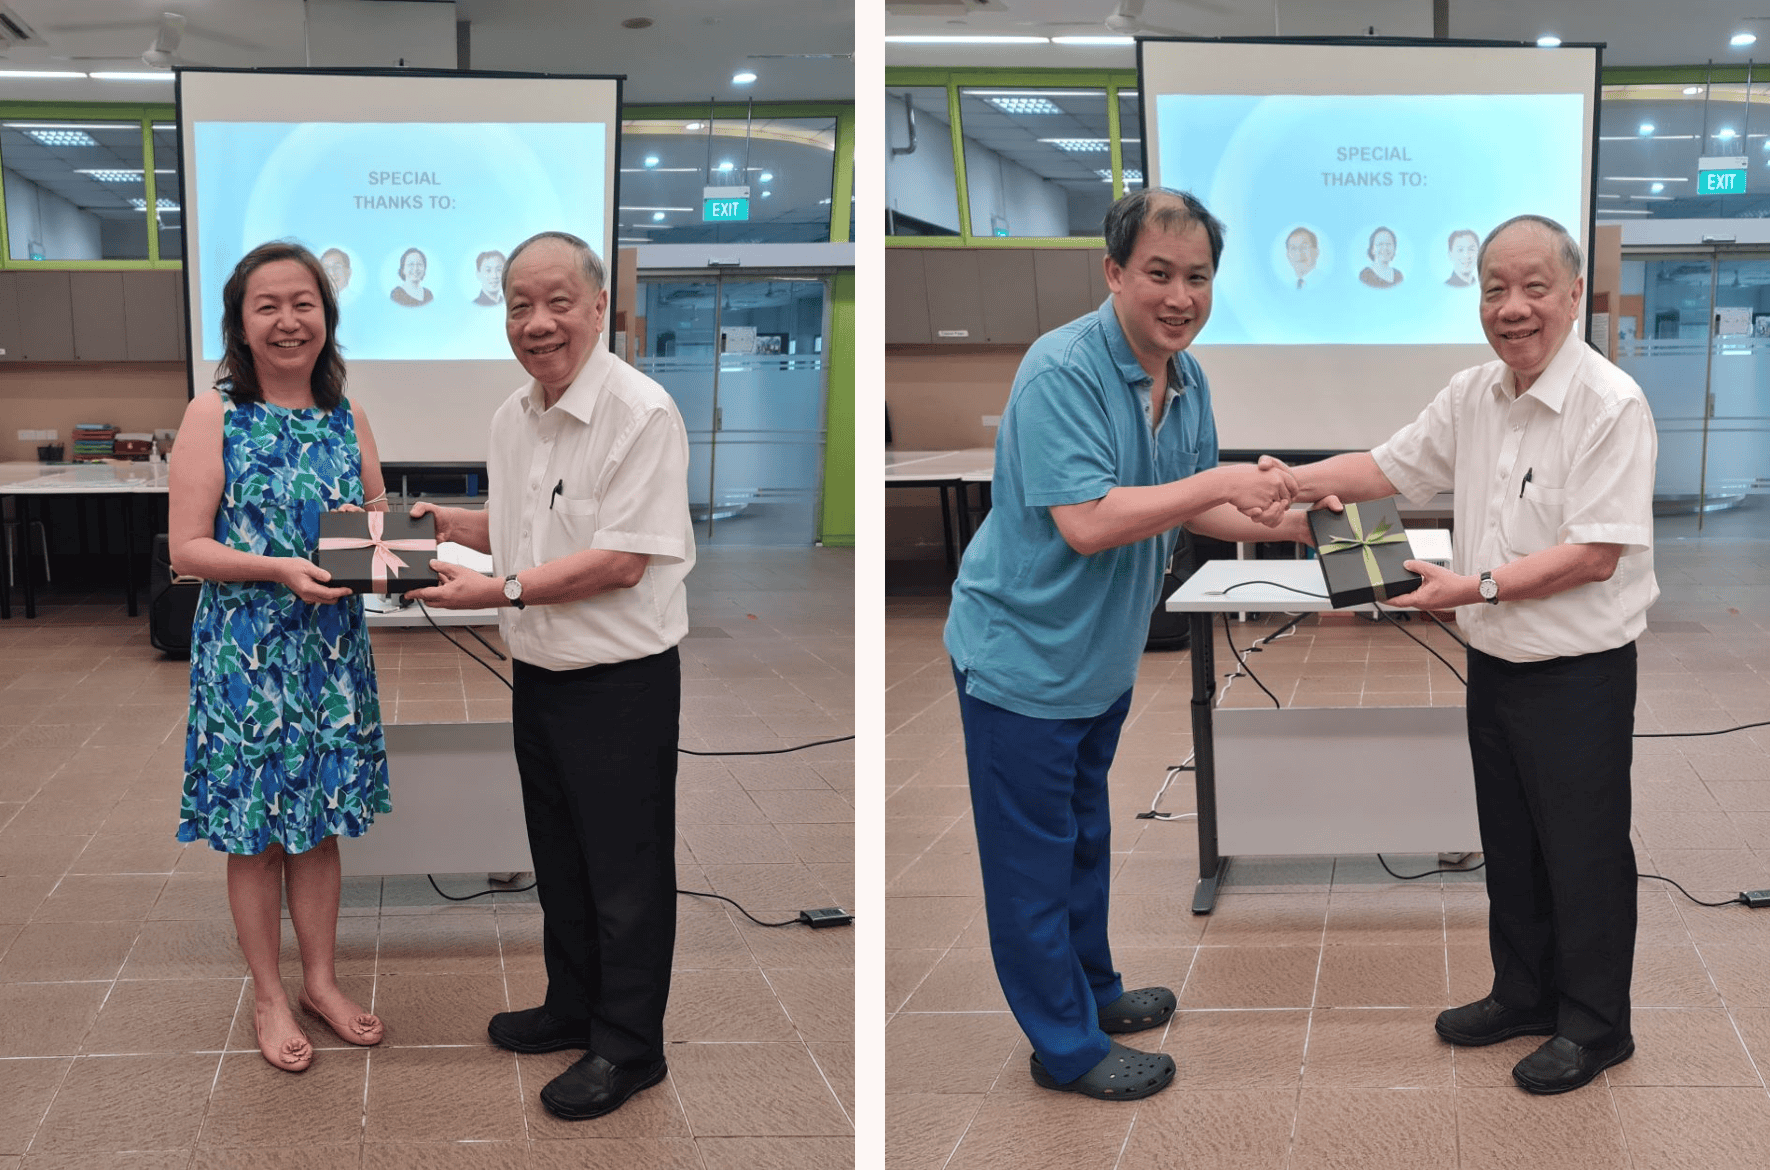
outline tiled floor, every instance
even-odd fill
[[[1163,982],[1180,992],[1180,1011],[1165,1029],[1132,1039],[1175,1056],[1179,1073],[1173,1088],[1137,1104],[1105,1104],[1037,1089],[1027,1074],[1028,1047],[1004,1004],[990,964],[952,678],[939,641],[945,600],[912,597],[887,600],[887,1121],[891,1170],[1230,1168],[1237,1170],[1424,1170],[1551,1166],[1566,1170],[1729,1170],[1770,1164],[1770,911],[1697,908],[1663,883],[1642,880],[1634,996],[1638,1054],[1584,1090],[1557,1098],[1533,1098],[1512,1086],[1508,1070],[1538,1039],[1462,1051],[1438,1042],[1430,1026],[1437,1010],[1484,995],[1490,978],[1480,874],[1396,882],[1369,857],[1238,859],[1213,915],[1188,912],[1197,855],[1194,823],[1135,819],[1189,748],[1190,667],[1185,653],[1146,655],[1112,780],[1116,866],[1112,908],[1115,957],[1130,986]],[[1770,540],[1675,539],[1693,525],[1662,522],[1657,572],[1664,593],[1642,642],[1638,731],[1709,729],[1770,718]],[[1770,884],[1770,727],[1716,737],[1637,740],[1635,820],[1638,863],[1713,901]],[[1394,630],[1343,615],[1306,624],[1253,659],[1257,672],[1283,699],[1311,705],[1390,704],[1402,688],[1440,702],[1461,702],[1449,672]],[[1194,807],[1189,776],[1162,797],[1164,812]],[[1231,706],[1268,702],[1245,678],[1229,692]],[[1402,874],[1432,868],[1435,857],[1387,857]],[[1436,630],[1425,636],[1447,654],[1457,647]],[[1240,648],[1262,627],[1236,628]],[[1218,665],[1229,662],[1218,630]]]
[[[346,879],[339,951],[344,986],[387,1021],[387,1040],[375,1050],[350,1049],[304,1018],[318,1056],[303,1075],[277,1073],[258,1055],[251,1028],[251,993],[228,916],[221,854],[175,842],[188,668],[149,649],[144,619],[127,619],[119,598],[54,594],[37,620],[0,622],[0,1170],[186,1170],[261,1166],[278,1170],[622,1167],[703,1170],[846,1167],[853,1164],[854,1068],[852,931],[756,927],[724,901],[679,897],[679,937],[668,1024],[670,1078],[603,1120],[564,1124],[540,1110],[535,1093],[577,1055],[516,1056],[492,1047],[483,1030],[491,1012],[538,1003],[544,986],[538,910],[531,892],[448,904],[420,877]],[[853,732],[853,555],[839,550],[706,548],[690,581],[692,634],[684,643],[684,748],[759,751]],[[683,759],[679,788],[679,885],[729,895],[766,922],[821,905],[853,905],[853,744],[840,743],[782,756]],[[410,722],[508,717],[508,691],[427,629],[373,635],[388,720]],[[438,876],[452,894],[485,889],[484,874]],[[300,977],[286,928],[285,978]]]

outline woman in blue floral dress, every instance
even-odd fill
[[[383,1037],[382,1022],[348,998],[337,985],[334,955],[341,880],[337,836],[362,834],[378,813],[391,810],[375,677],[361,603],[307,558],[318,540],[318,515],[329,510],[387,507],[368,419],[343,397],[344,364],[336,343],[337,306],[319,260],[299,245],[271,242],[243,257],[223,289],[224,355],[215,392],[196,395],[185,414],[170,469],[170,552],[175,572],[204,578],[191,638],[191,700],[179,840],[205,840],[228,855],[228,893],[238,938],[255,983],[255,1028],[264,1058],[279,1069],[301,1071],[314,1054],[290,1007],[278,971],[283,886],[302,958],[303,986],[297,1001],[350,1044],[373,1045]]]

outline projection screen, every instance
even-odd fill
[[[221,293],[238,258],[268,239],[295,239],[323,258],[338,296],[349,397],[368,411],[383,461],[483,462],[490,415],[525,378],[505,339],[503,305],[487,286],[513,245],[540,230],[566,230],[592,244],[611,271],[621,86],[618,78],[181,69],[178,84],[192,387],[198,393],[212,385],[221,354]]]
[[[1467,281],[1471,242],[1516,213],[1544,214],[1564,224],[1584,248],[1590,238],[1599,47],[1564,45],[1557,49],[1450,42],[1330,42],[1143,40],[1138,45],[1145,150],[1150,184],[1191,191],[1226,225],[1225,249],[1215,283],[1213,313],[1193,350],[1209,376],[1222,446],[1229,451],[1369,449],[1412,420],[1455,371],[1493,359],[1479,324],[1477,282]]]

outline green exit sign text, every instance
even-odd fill
[[[749,220],[750,202],[750,190],[749,186],[723,187],[709,187],[703,187],[703,222],[740,222]]]
[[[1699,159],[1697,195],[1742,195],[1747,193],[1747,159],[1740,157],[1707,157]]]

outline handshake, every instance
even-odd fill
[[[1275,457],[1263,454],[1255,464],[1230,464],[1221,466],[1208,473],[1220,479],[1218,486],[1226,496],[1227,502],[1251,520],[1270,527],[1279,526],[1294,502],[1322,502],[1338,511],[1338,499],[1311,493],[1301,485],[1290,466]]]

